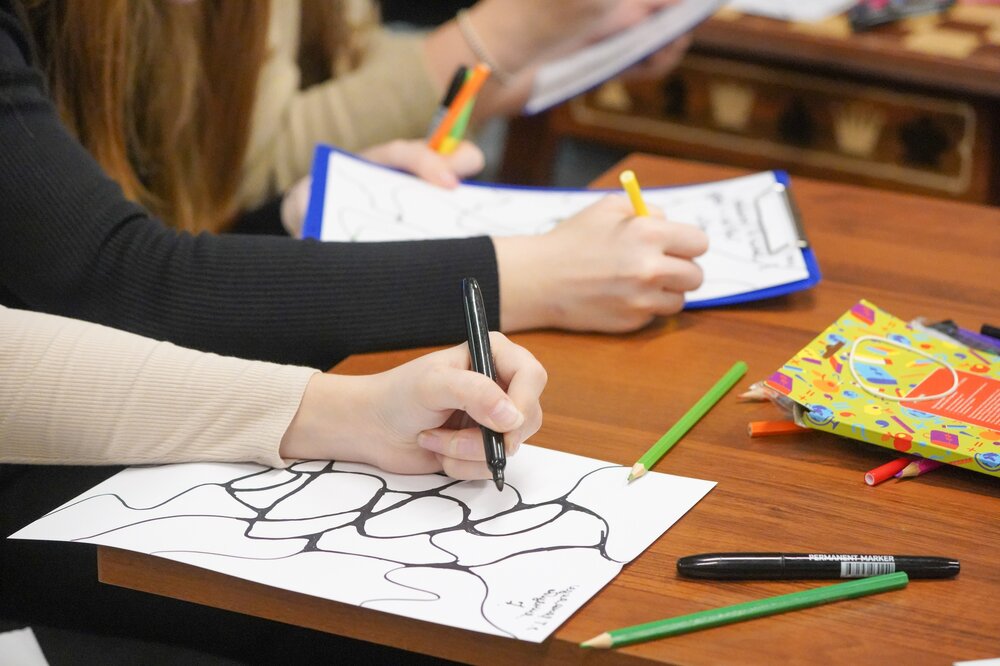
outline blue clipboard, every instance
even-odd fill
[[[821,274],[816,257],[805,236],[801,218],[791,194],[791,185],[789,175],[784,170],[773,170],[774,178],[783,188],[783,198],[796,225],[798,244],[809,275],[803,279],[766,288],[722,297],[685,302],[685,309],[697,309],[738,304],[782,296],[812,287],[820,282]],[[356,159],[364,159],[352,154],[326,145],[317,145],[313,163],[310,199],[303,227],[303,237],[319,240],[322,234],[322,226],[326,189],[326,180],[330,154],[339,152]],[[558,188],[538,188],[489,184],[492,187],[508,187],[512,189],[545,189],[550,191]],[[618,190],[605,190],[609,192],[618,192]]]

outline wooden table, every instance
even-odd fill
[[[517,120],[512,126],[501,177],[512,182],[548,183],[562,139],[572,139],[614,147],[761,169],[784,168],[795,174],[982,203],[1000,203],[1000,5],[958,5],[945,14],[919,16],[862,33],[852,33],[844,14],[819,23],[793,23],[723,10],[695,30],[692,50],[675,70],[661,81],[612,81],[538,117]]]
[[[775,664],[779,663],[938,664],[1000,655],[1000,479],[948,466],[918,479],[866,487],[863,472],[893,457],[891,451],[817,432],[767,439],[748,439],[746,422],[777,416],[770,403],[743,403],[730,395],[703,420],[654,469],[718,481],[718,486],[544,643],[534,644],[454,629],[266,587],[159,558],[101,547],[99,555],[101,581],[256,615],[463,662],[482,664],[644,664]],[[630,466],[735,359],[749,363],[748,382],[772,372],[862,296],[902,318],[951,318],[969,327],[1000,316],[998,209],[798,179],[792,184],[825,279],[815,289],[752,305],[683,313],[635,334],[617,336],[539,332],[514,336],[543,362],[551,375],[543,399],[545,423],[532,442]],[[577,643],[608,629],[816,586],[822,582],[697,582],[676,578],[675,559],[686,554],[723,550],[854,552],[948,555],[962,559],[962,574],[952,581],[912,581],[908,589],[600,653],[578,649]],[[635,155],[624,162],[648,185],[701,181],[733,175],[737,170]],[[376,372],[418,355],[419,350],[351,357],[336,369],[346,373]],[[611,173],[596,184],[614,186]]]

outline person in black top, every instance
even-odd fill
[[[453,306],[462,277],[476,276],[483,290],[489,321],[505,332],[548,326],[607,331],[635,330],[659,314],[677,311],[683,302],[683,292],[700,284],[701,272],[689,259],[704,249],[704,236],[687,225],[671,225],[656,217],[635,219],[624,197],[609,197],[541,237],[477,238],[385,243],[322,243],[274,237],[177,232],[129,201],[62,124],[48,97],[18,2],[0,2],[0,147],[0,300],[2,304],[80,318],[197,349],[263,360],[310,365],[324,370],[351,353],[460,341],[464,332],[461,311]],[[101,100],[80,100],[81,104],[99,104]]]
[[[254,359],[327,368],[348,355],[368,351],[456,342],[465,335],[463,313],[457,305],[462,277],[475,276],[483,290],[490,320],[507,331],[542,326],[631,331],[667,307],[654,296],[670,291],[669,311],[678,309],[677,292],[697,286],[699,271],[657,270],[669,279],[650,280],[648,267],[624,265],[621,275],[606,275],[596,284],[538,295],[536,269],[544,273],[561,264],[595,264],[606,256],[574,256],[582,238],[619,236],[626,253],[663,255],[659,248],[676,244],[676,231],[664,231],[662,218],[632,218],[627,200],[610,197],[546,239],[503,239],[507,251],[488,237],[396,243],[322,243],[278,237],[177,232],[128,199],[61,122],[49,98],[20,2],[0,0],[0,304],[84,319],[196,349]],[[150,600],[96,586],[92,551],[4,540],[0,548],[0,616],[51,623],[74,623],[132,633],[151,627],[140,611]],[[118,470],[112,467],[43,469],[0,468],[0,536],[5,536]],[[502,293],[498,264],[507,265]],[[696,256],[697,246],[681,253]]]

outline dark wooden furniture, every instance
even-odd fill
[[[783,168],[798,174],[981,203],[1000,202],[1000,5],[957,5],[944,15],[918,17],[853,35],[844,16],[813,24],[796,24],[723,10],[695,31],[693,47],[677,69],[663,81],[629,82],[614,80],[539,117],[514,120],[501,174],[506,181],[529,183],[547,183],[561,139],[573,138],[620,148],[757,168]]]
[[[474,664],[777,664],[782,663],[941,664],[1000,655],[1000,566],[1000,483],[996,478],[948,466],[918,479],[866,487],[862,474],[894,456],[891,451],[818,432],[749,440],[746,422],[776,417],[772,404],[739,402],[733,393],[716,406],[654,469],[718,481],[718,486],[544,643],[533,644],[454,629],[266,587],[151,556],[100,547],[101,581]],[[990,208],[796,178],[792,185],[825,278],[815,289],[749,305],[683,313],[634,334],[615,336],[544,331],[513,336],[545,363],[551,379],[543,397],[545,423],[532,442],[630,466],[735,360],[744,359],[751,369],[744,385],[771,372],[863,296],[900,317],[952,318],[969,327],[997,317],[1000,305],[998,212]],[[577,643],[608,629],[816,586],[821,582],[700,582],[677,579],[674,562],[682,555],[719,550],[767,550],[939,554],[961,558],[963,572],[953,581],[914,581],[904,590],[599,653],[578,649]],[[738,174],[738,170],[636,155],[625,162],[648,185],[704,181]],[[352,357],[335,369],[341,373],[366,373],[388,369],[426,349]],[[617,168],[595,184],[610,188],[616,181]]]

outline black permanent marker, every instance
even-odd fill
[[[956,576],[960,569],[960,561],[942,557],[864,554],[774,553],[731,552],[727,553],[708,553],[678,558],[677,569],[679,574],[686,577],[723,580],[777,579],[817,579],[858,578],[902,571],[907,573],[911,578],[946,578]]]

